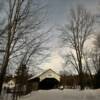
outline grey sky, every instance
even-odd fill
[[[53,28],[51,32],[50,32],[52,36],[51,40],[49,40],[53,42],[49,43],[53,46],[51,47],[57,47],[58,45],[57,40],[58,40],[57,38],[59,34],[59,31],[57,29],[58,27],[63,25],[67,24],[69,17],[70,17],[69,14],[71,8],[77,6],[78,4],[82,4],[83,5],[93,13],[96,13],[100,8],[97,6],[99,6],[98,2],[99,4],[100,0],[45,0],[43,1],[47,1],[47,9],[46,7],[47,11],[47,20],[46,24],[47,22],[45,29],[47,29],[53,26]]]
[[[67,20],[67,16],[69,12],[69,9],[73,7],[74,6],[79,5],[77,4],[82,4],[88,8],[94,11],[95,11],[96,8],[97,10],[98,3],[100,0],[48,0],[48,16],[49,18],[48,19],[49,23],[47,24],[61,24],[65,23],[65,20]]]
[[[53,36],[51,39],[50,43],[51,42],[52,49],[53,47],[51,54],[50,61],[45,63],[41,65],[43,69],[44,67],[44,69],[47,68],[52,68],[57,71],[60,71],[58,70],[62,68],[61,67],[64,61],[63,60],[60,55],[60,52],[63,52],[59,50],[62,50],[59,47],[59,38],[57,38],[59,34],[59,30],[58,32],[57,27],[60,25],[61,26],[68,22],[69,12],[69,10],[73,7],[78,6],[76,5],[81,4],[83,5],[89,10],[93,13],[97,13],[97,12],[100,8],[99,9],[99,4],[100,0],[48,0],[47,12],[48,16],[46,17],[48,17],[47,24],[47,28],[54,26],[53,31],[51,31],[51,33]]]

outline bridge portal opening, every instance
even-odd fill
[[[59,81],[54,78],[46,78],[39,83],[39,89],[44,89],[44,90],[57,88],[59,84]]]

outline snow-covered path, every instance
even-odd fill
[[[26,96],[20,98],[20,100],[100,100],[100,90],[83,90],[85,91],[75,90],[68,89],[64,90],[43,90],[35,91],[31,93]]]

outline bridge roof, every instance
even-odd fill
[[[30,80],[32,80],[36,78],[40,78],[40,82],[41,81],[46,78],[54,78],[58,80],[59,82],[60,80],[60,75],[53,70],[51,69],[49,69],[45,71],[34,76],[29,79]]]

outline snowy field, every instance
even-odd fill
[[[60,90],[56,89],[54,90],[43,90],[35,91],[31,93],[26,96],[20,98],[20,100],[100,100],[100,89],[96,90],[83,90],[85,91],[75,90],[70,89]]]

